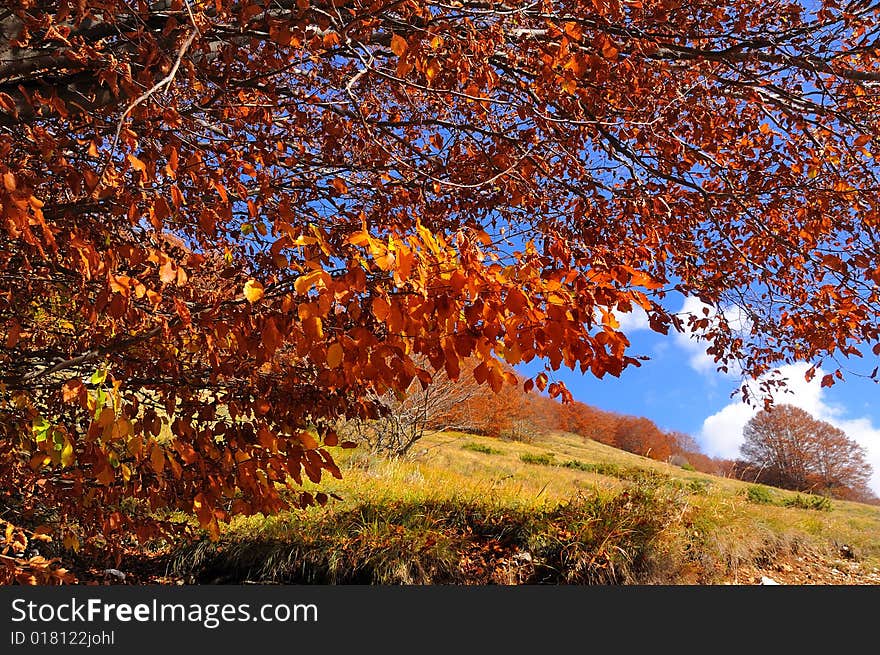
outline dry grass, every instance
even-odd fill
[[[710,476],[647,459],[569,434],[554,434],[528,444],[444,431],[425,437],[406,460],[387,460],[355,450],[342,456],[343,480],[328,479],[315,487],[344,498],[327,506],[273,518],[253,517],[233,521],[218,544],[202,543],[178,555],[177,570],[207,581],[252,579],[306,582],[420,583],[627,582],[714,582],[736,573],[738,568],[799,551],[838,553],[845,544],[866,566],[880,566],[880,507],[833,500],[830,512],[786,506],[797,494],[770,489],[771,505],[748,501],[746,483]]]

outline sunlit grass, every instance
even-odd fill
[[[306,582],[441,583],[541,581],[541,575],[554,582],[713,581],[757,560],[803,548],[832,553],[845,544],[868,566],[880,565],[880,507],[833,500],[829,511],[819,511],[792,492],[768,488],[770,503],[750,502],[747,482],[711,476],[641,457],[569,434],[556,434],[528,443],[450,432],[428,434],[406,459],[391,460],[356,449],[338,456],[344,479],[328,478],[306,488],[338,495],[342,500],[274,517],[239,517],[226,526],[219,544],[203,542],[179,557],[179,570],[236,570],[235,576]],[[529,570],[510,566],[520,552],[529,552]],[[550,562],[575,568],[551,573],[540,568]],[[578,556],[557,561],[557,546]],[[659,526],[649,518],[655,514],[664,518]],[[607,548],[617,548],[618,560]]]

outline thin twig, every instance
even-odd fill
[[[126,119],[136,107],[164,87],[170,85],[177,73],[183,58],[194,40],[200,33],[191,10],[188,0],[186,5],[193,27],[190,33],[178,51],[175,62],[168,74],[131,103],[123,113],[118,121],[113,141],[100,175],[98,180],[103,180],[104,174],[114,154]]]

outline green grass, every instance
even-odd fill
[[[219,542],[202,541],[175,553],[175,571],[195,581],[401,584],[638,583],[718,582],[742,565],[805,549],[834,553],[845,543],[865,565],[880,565],[880,507],[835,500],[828,509],[819,498],[712,476],[636,456],[571,434],[556,434],[528,443],[500,440],[456,432],[440,432],[424,437],[406,460],[388,460],[357,450],[337,453],[344,480],[327,479],[308,488],[337,494],[344,500],[274,517],[241,517],[225,526]],[[771,502],[754,502],[757,497],[769,497]]]

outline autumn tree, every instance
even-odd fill
[[[407,454],[429,429],[440,430],[472,427],[469,420],[471,401],[478,397],[485,399],[485,392],[473,379],[472,370],[480,362],[466,361],[463,367],[463,379],[451,379],[444,369],[435,373],[429,384],[416,379],[403,391],[389,391],[381,397],[371,399],[381,407],[380,416],[373,418],[356,417],[341,421],[339,432],[369,447],[371,451],[391,457],[401,457]]]
[[[785,404],[760,412],[748,422],[743,431],[744,441],[741,447],[741,454],[747,470],[754,471],[756,480],[790,489],[808,490],[844,498],[870,498],[872,494],[867,487],[872,467],[866,462],[864,449],[839,429],[826,422],[818,420],[802,409]]]
[[[642,308],[656,332],[696,327],[718,364],[757,378],[784,361],[822,362],[879,348],[876,162],[879,11],[875,5],[827,0],[810,13],[798,2],[729,0],[581,0],[507,3],[358,0],[185,0],[70,2],[10,0],[0,16],[0,471],[14,520],[78,546],[116,553],[126,538],[147,539],[187,528],[158,519],[168,507],[194,513],[211,533],[231,513],[269,512],[326,499],[296,492],[299,480],[339,474],[329,451],[340,442],[331,427],[341,418],[380,416],[382,398],[443,371],[454,381],[467,357],[479,358],[472,377],[496,391],[517,380],[504,366],[539,359],[601,377],[640,364],[614,314]],[[704,316],[676,316],[681,296],[697,297],[714,311]],[[523,384],[565,398],[565,388],[541,371]],[[728,320],[737,306],[745,320]]]
[[[497,391],[485,387],[478,389],[463,402],[451,407],[448,413],[439,417],[439,423],[460,430],[496,437],[528,441],[547,433],[556,428],[555,414],[560,408],[558,401],[540,395],[534,390],[524,392],[521,381],[519,385],[506,385]]]
[[[614,443],[614,433],[619,419],[619,415],[596,408],[579,401],[564,404],[557,409],[557,429],[580,435],[586,438],[610,445]]]

